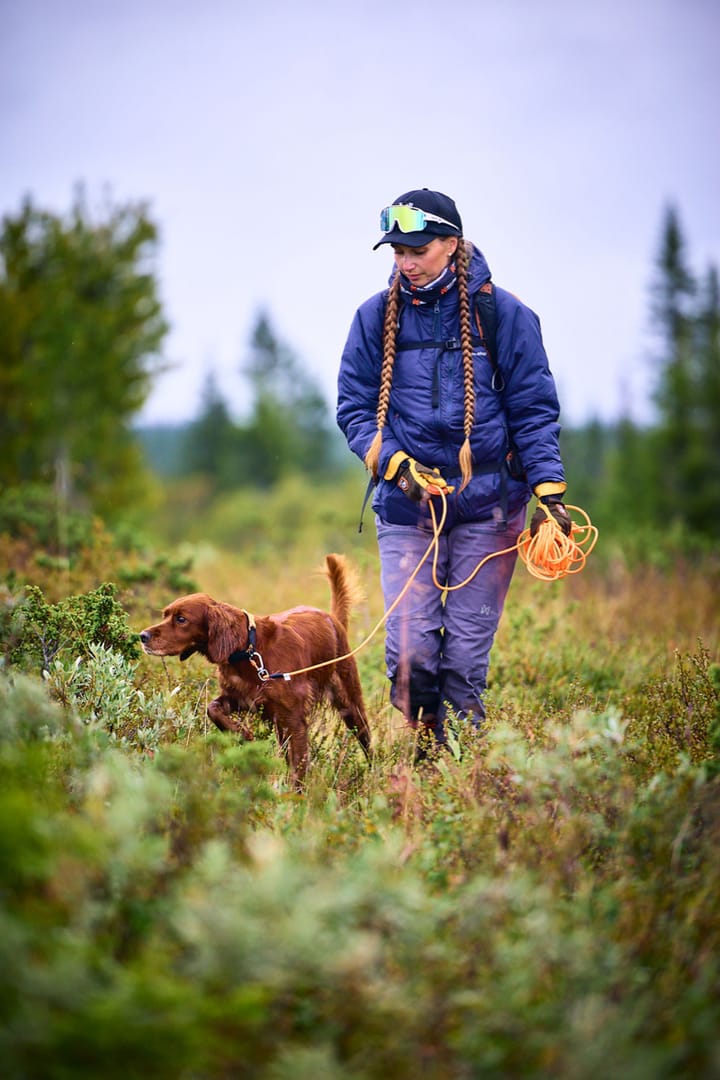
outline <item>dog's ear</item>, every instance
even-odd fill
[[[215,664],[225,662],[233,652],[246,646],[248,639],[248,630],[246,620],[242,612],[226,604],[217,602],[208,608],[208,624],[207,657],[209,661]]]

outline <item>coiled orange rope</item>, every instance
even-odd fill
[[[551,581],[580,572],[584,568],[587,558],[597,542],[598,530],[591,522],[585,511],[578,507],[566,504],[567,513],[574,512],[582,517],[582,524],[573,520],[570,536],[566,536],[543,503],[539,504],[546,510],[547,520],[541,523],[534,537],[527,528],[523,531],[517,541],[518,556],[531,575],[541,580]]]

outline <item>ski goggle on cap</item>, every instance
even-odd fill
[[[456,232],[458,228],[452,223],[441,217],[410,205],[392,205],[382,209],[380,217],[380,227],[383,232],[389,232],[396,226],[404,234],[426,230],[429,222],[433,222],[449,226]]]
[[[424,188],[406,193],[398,197],[393,203],[381,210],[380,223],[383,236],[374,246],[374,250],[382,244],[393,243],[413,247],[419,247],[428,244],[434,236],[462,236],[462,223],[454,201],[444,194]]]

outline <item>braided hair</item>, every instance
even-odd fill
[[[472,457],[470,439],[475,413],[474,371],[471,332],[471,310],[468,286],[468,266],[473,244],[461,238],[454,256],[459,305],[460,337],[463,362],[464,406],[464,440],[459,453],[459,463],[462,475],[461,491],[472,477]],[[389,288],[383,328],[383,359],[381,369],[377,411],[377,431],[364,459],[366,467],[374,479],[377,479],[382,433],[386,423],[389,406],[397,338],[400,289],[400,273],[397,267]]]

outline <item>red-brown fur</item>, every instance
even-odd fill
[[[229,663],[227,658],[234,652],[248,647],[248,620],[243,610],[215,600],[202,592],[178,598],[163,610],[163,621],[140,632],[140,639],[146,653],[156,656],[181,656],[181,660],[198,651],[217,667],[220,694],[208,707],[208,716],[218,728],[252,738],[252,730],[241,714],[259,710],[272,722],[279,742],[286,754],[295,788],[302,790],[308,759],[308,726],[312,709],[324,699],[332,704],[369,757],[371,740],[356,663],[353,657],[284,679],[260,680],[257,668],[247,659]],[[269,674],[296,671],[349,653],[347,630],[351,606],[361,596],[355,578],[342,555],[327,555],[324,568],[331,587],[331,612],[304,605],[256,619],[256,650]]]

